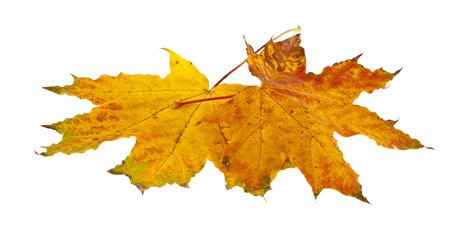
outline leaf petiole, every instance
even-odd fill
[[[243,61],[229,72],[222,77],[211,89],[215,88],[217,86],[222,82],[232,73],[244,64],[247,60],[247,59]],[[290,32],[294,31],[295,32],[299,32],[301,31],[301,27],[299,26],[297,26],[297,28],[290,29],[282,33],[273,39],[271,40],[275,40]],[[267,43],[265,44],[255,51],[255,53],[257,53],[263,49],[267,44]]]
[[[210,101],[224,99],[231,98],[235,96],[233,95],[229,95],[227,96],[215,97],[211,98],[207,98],[195,100],[190,101],[178,102],[174,102],[174,104],[170,107],[175,109],[187,104],[202,102],[206,101]]]

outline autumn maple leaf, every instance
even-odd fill
[[[225,100],[218,100],[222,97],[238,93],[244,87],[238,84],[220,85],[209,92],[209,83],[206,77],[197,70],[192,63],[182,58],[170,50],[166,49],[170,54],[170,63],[171,73],[163,79],[156,75],[127,75],[122,73],[115,77],[104,75],[95,80],[75,77],[72,85],[61,87],[45,87],[50,91],[60,94],[74,95],[80,98],[90,100],[96,107],[92,109],[90,113],[79,115],[51,125],[44,125],[63,134],[62,142],[48,146],[42,155],[49,156],[59,152],[68,154],[85,152],[89,149],[96,149],[101,143],[125,137],[136,136],[136,143],[130,154],[122,163],[108,172],[115,174],[124,174],[130,177],[130,181],[139,188],[142,192],[149,187],[175,183],[186,187],[192,176],[201,170],[206,163],[208,146],[204,144],[202,134],[205,129],[210,136],[210,139],[216,139],[217,148],[224,142],[218,125],[202,125],[196,126],[196,123]],[[179,101],[198,101],[197,103],[189,104],[178,109],[172,108]],[[205,98],[216,98],[215,101],[199,101]]]
[[[62,141],[47,147],[42,155],[49,156],[59,152],[67,154],[82,153],[90,149],[95,149],[103,142],[125,137],[136,136],[136,143],[128,157],[119,165],[111,169],[110,173],[127,175],[132,183],[142,191],[150,187],[176,183],[185,187],[192,177],[202,169],[208,158],[224,173],[228,189],[238,185],[251,194],[263,196],[280,170],[290,167],[297,167],[303,174],[311,186],[316,198],[324,188],[335,189],[344,194],[368,202],[362,193],[362,188],[358,181],[358,175],[343,158],[333,135],[335,131],[345,137],[361,134],[368,136],[380,146],[399,149],[414,149],[424,147],[419,141],[394,128],[396,121],[384,120],[366,108],[352,103],[364,91],[370,93],[385,86],[398,72],[389,73],[381,69],[370,71],[357,63],[359,56],[324,69],[321,74],[307,73],[304,50],[300,45],[300,34],[288,39],[280,42],[269,41],[260,54],[247,44],[249,70],[262,81],[261,87],[235,84],[219,84],[227,75],[209,90],[209,81],[191,63],[169,50],[171,73],[163,79],[156,75],[127,75],[122,73],[115,77],[104,75],[95,80],[75,77],[73,85],[44,88],[59,94],[73,95],[90,101],[97,106],[89,112],[45,127],[53,129],[64,135]]]
[[[260,54],[255,53],[250,45],[247,45],[249,70],[262,81],[261,87],[248,86],[228,102],[223,104],[215,111],[204,118],[203,122],[226,124],[230,132],[229,139],[222,154],[216,153],[212,160],[219,169],[224,172],[228,188],[240,186],[250,193],[263,196],[270,188],[270,184],[280,170],[294,165],[301,171],[311,186],[315,197],[325,188],[335,189],[342,193],[366,202],[357,174],[344,159],[332,133],[336,132],[344,136],[363,134],[375,140],[377,144],[388,148],[407,149],[423,148],[422,144],[401,131],[394,128],[395,121],[381,119],[378,115],[363,107],[352,104],[362,91],[370,93],[385,86],[398,72],[389,73],[381,69],[370,71],[357,63],[359,56],[324,69],[321,74],[306,73],[304,49],[300,45],[300,35],[298,34],[284,41],[278,42],[269,41]]]

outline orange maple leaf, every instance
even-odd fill
[[[372,72],[357,63],[358,57],[326,67],[321,74],[306,73],[304,49],[300,45],[300,35],[298,34],[284,41],[278,42],[269,41],[259,56],[254,52],[251,46],[247,45],[249,70],[262,81],[261,87],[249,86],[228,102],[223,104],[214,112],[206,116],[203,121],[211,123],[225,123],[229,125],[231,137],[222,155],[216,154],[212,160],[225,174],[228,187],[240,186],[250,193],[263,196],[266,191],[270,189],[270,183],[281,169],[291,166],[298,167],[311,186],[315,197],[325,188],[335,189],[342,193],[367,202],[358,180],[358,176],[344,159],[333,135],[334,131],[344,136],[363,134],[375,140],[377,144],[388,148],[413,149],[424,147],[419,141],[393,127],[395,121],[381,119],[377,114],[352,103],[363,90],[369,93],[384,86],[399,72],[389,73],[381,69]]]

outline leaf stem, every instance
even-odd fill
[[[215,88],[217,86],[222,82],[232,73],[244,64],[247,60],[246,58],[244,61],[243,61],[238,65],[222,77],[211,89]],[[301,31],[301,27],[299,26],[297,26],[297,28],[290,29],[282,33],[273,39],[271,40],[275,40],[290,32],[294,31],[295,32],[299,32]],[[265,44],[255,51],[255,53],[257,53],[263,49],[268,43]]]
[[[224,99],[231,98],[235,96],[233,95],[230,95],[226,96],[216,97],[200,99],[196,100],[180,102],[174,102],[174,103],[171,107],[175,109],[187,104],[202,102],[206,101],[210,101]]]

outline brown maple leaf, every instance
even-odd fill
[[[315,197],[325,188],[335,189],[344,194],[355,197],[363,201],[368,202],[362,193],[362,188],[358,181],[358,175],[343,158],[333,135],[334,131],[344,136],[363,134],[375,140],[377,144],[388,148],[407,149],[415,149],[424,147],[419,141],[394,128],[395,121],[381,119],[377,114],[352,103],[363,91],[370,93],[377,89],[383,88],[399,71],[390,74],[382,69],[371,71],[357,63],[359,56],[324,69],[321,74],[306,73],[304,49],[300,45],[300,35],[298,34],[286,40],[274,43],[271,39],[260,54],[255,53],[251,46],[247,45],[249,70],[262,81],[261,87],[253,86],[247,87],[228,102],[223,104],[214,112],[206,116],[202,121],[210,123],[219,123],[228,130],[228,141],[223,151],[218,149],[211,159],[220,170],[225,172],[227,187],[240,186],[250,193],[263,196],[270,188],[270,184],[280,170],[294,165],[301,171],[311,186]]]

